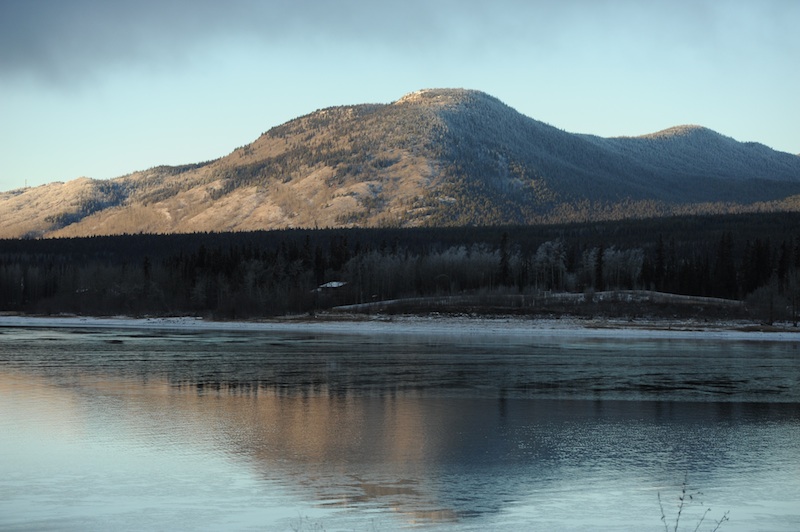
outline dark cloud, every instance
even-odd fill
[[[176,4],[159,4],[146,0],[134,4],[88,0],[63,1],[55,0],[6,0],[0,6],[0,73],[4,75],[27,74],[53,80],[78,78],[92,71],[96,66],[115,61],[123,61],[142,57],[155,42],[168,43],[175,38],[188,38],[187,25],[179,15]],[[201,30],[207,32],[210,28],[205,24]]]
[[[0,78],[26,75],[58,82],[79,79],[113,63],[160,61],[166,58],[180,58],[195,47],[216,39],[240,36],[256,37],[268,45],[291,45],[326,40],[417,46],[435,43],[446,31],[451,18],[461,17],[457,2],[410,0],[399,4],[356,0],[303,0],[268,2],[252,0],[140,0],[131,1],[87,0],[3,0],[0,4]]]

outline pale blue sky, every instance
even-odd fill
[[[0,191],[80,177],[109,178],[163,164],[191,163],[216,158],[252,141],[269,128],[322,107],[362,103],[388,103],[420,88],[459,87],[483,90],[529,116],[569,131],[607,136],[646,134],[678,124],[697,123],[742,141],[757,141],[784,152],[800,152],[800,0],[671,0],[601,0],[547,1],[407,0],[402,2],[313,0],[271,1],[237,0],[0,0]]]

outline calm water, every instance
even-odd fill
[[[706,508],[712,508],[699,530],[711,530],[726,510],[731,518],[720,530],[800,530],[800,349],[795,342],[576,339],[542,336],[502,338],[471,333],[444,336],[275,333],[151,333],[139,331],[0,329],[0,530],[202,529],[303,530],[663,530],[658,496],[672,525],[684,477],[695,494],[680,521],[692,531]]]

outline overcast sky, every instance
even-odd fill
[[[609,136],[646,134],[678,124],[700,124],[742,141],[757,141],[782,151],[800,154],[800,2],[793,0],[566,0],[562,1],[470,0],[286,0],[0,0],[0,191],[79,177],[110,178],[162,164],[190,163],[216,158],[252,141],[269,128],[322,107],[362,103],[388,103],[420,88],[459,87],[483,90],[529,116],[569,131]]]

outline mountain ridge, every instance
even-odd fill
[[[161,233],[319,227],[526,224],[694,213],[797,209],[800,202],[800,158],[753,142],[743,143],[701,126],[683,125],[636,137],[602,137],[568,132],[526,116],[485,92],[463,89],[426,89],[409,93],[388,104],[363,104],[323,108],[272,128],[253,141],[216,160],[178,166],[159,166],[105,181],[83,179],[0,193],[1,237],[79,236],[128,233]]]

